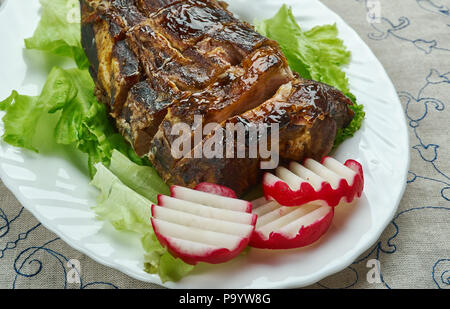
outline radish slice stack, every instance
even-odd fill
[[[357,162],[353,160],[348,160],[344,165],[330,157],[326,157],[320,163],[312,159],[306,159],[303,166],[295,162],[290,163],[289,169],[282,167],[277,168],[276,175],[269,173],[265,173],[263,181],[263,186],[265,194],[267,200],[274,200],[284,206],[297,206],[312,202],[317,202],[332,207],[336,207],[342,201],[350,203],[357,197],[361,196],[364,185],[364,180],[362,166]]]
[[[158,205],[152,205],[152,224],[158,240],[175,256],[190,264],[201,262],[216,264],[228,261],[235,257],[249,245],[256,248],[269,249],[289,249],[303,247],[314,243],[330,228],[334,215],[334,207],[342,203],[350,203],[362,194],[364,183],[362,166],[354,160],[349,160],[343,164],[327,156],[321,163],[311,159],[305,160],[303,166],[293,161],[288,168],[282,167],[277,168],[275,174],[266,173],[263,180],[264,197],[251,203],[237,199],[234,190],[214,184],[201,183],[194,190],[178,186],[171,186],[171,196],[158,196]]]
[[[156,235],[161,244],[169,249],[172,255],[181,259],[186,263],[196,265],[199,261],[213,264],[225,262],[234,258],[247,247],[256,223],[256,215],[251,214],[252,206],[250,202],[176,186],[172,186],[171,191],[171,197],[160,195],[158,199],[158,205],[152,205],[152,224]]]
[[[326,157],[320,163],[312,159],[305,159],[303,166],[295,162],[290,163],[289,168],[277,167],[275,174],[266,173],[263,181],[264,197],[253,202],[254,206],[253,213],[259,217],[250,243],[252,247],[271,249],[284,249],[297,248],[309,245],[318,240],[329,228],[334,216],[334,207],[343,202],[351,203],[356,197],[360,197],[363,191],[364,181],[362,166],[354,160],[348,160],[344,165],[330,157]]]
[[[318,240],[328,229],[334,216],[334,208],[327,206],[322,206],[318,204],[309,204],[296,207],[288,207],[282,206],[275,201],[267,201],[264,197],[253,202],[255,206],[253,213],[258,216],[256,227],[249,245],[256,248],[273,249],[286,249],[297,248],[309,245]]]

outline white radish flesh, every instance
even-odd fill
[[[258,228],[276,220],[283,216],[284,216],[296,210],[296,207],[280,207],[280,205],[278,205],[278,207],[272,211],[261,216],[258,216],[256,227],[258,230]]]
[[[292,172],[303,179],[304,179],[312,185],[315,190],[319,190],[321,187],[323,182],[327,181],[321,177],[310,170],[306,168],[300,164],[296,162],[291,162],[289,167]]]
[[[255,214],[259,217],[264,215],[278,208],[279,206],[279,204],[277,202],[273,201],[269,201],[266,205],[258,207],[257,209],[252,212]]]
[[[332,188],[336,189],[339,185],[340,181],[342,177],[313,159],[308,159],[306,160],[305,161],[304,166],[309,169],[314,173],[325,179],[332,187]]]
[[[215,208],[191,202],[185,201],[170,197],[166,196],[160,196],[161,207],[162,206],[166,208],[180,211],[191,214],[208,218],[221,220],[249,225],[252,224],[253,216],[254,215],[246,213],[225,209]]]
[[[200,256],[205,254],[205,253],[220,249],[220,247],[205,244],[186,240],[181,239],[172,237],[167,237],[167,240],[170,241],[171,245],[185,254],[193,255],[196,256]]]
[[[324,162],[323,165],[327,167],[329,169],[333,171],[342,177],[344,177],[349,185],[352,185],[354,180],[357,173],[348,167],[333,158],[329,157],[327,157]]]
[[[243,239],[243,237],[216,232],[204,230],[200,229],[177,224],[153,218],[154,222],[155,222],[158,229],[158,233],[166,237],[171,237],[189,241],[208,245],[217,246],[231,250],[235,249]]]
[[[298,190],[303,182],[305,182],[303,179],[293,173],[289,170],[283,167],[278,167],[276,170],[276,175],[286,183],[287,183],[289,187],[293,190]]]
[[[287,214],[265,225],[258,228],[258,229],[263,235],[268,236],[273,232],[277,232],[278,231],[285,226],[304,216],[312,211],[316,210],[319,206],[311,204],[307,204],[309,205],[304,205],[296,208],[294,211]]]
[[[171,187],[172,193],[175,198],[200,204],[217,208],[245,212],[249,210],[249,203],[245,201],[221,196],[203,192],[190,189],[178,186]]]
[[[328,206],[323,206],[301,217],[287,225],[278,230],[280,231],[279,232],[293,237],[298,234],[302,226],[307,226],[311,225],[317,221],[321,219],[331,211],[332,211],[332,208]]]
[[[246,224],[242,224],[226,221],[219,220],[195,215],[171,209],[164,207],[155,206],[153,209],[154,215],[157,219],[177,224],[200,229],[205,230],[227,234],[239,236],[246,235],[252,232],[253,226]]]
[[[254,231],[257,216],[250,213],[253,205],[249,202],[237,199],[176,186],[172,186],[171,191],[173,197],[158,195],[158,205],[152,205],[152,216],[151,221],[157,238],[169,251],[174,256],[181,259],[186,263],[194,265],[200,262],[215,264],[228,261],[239,255],[249,243]],[[214,184],[203,184],[203,187],[212,186],[207,188],[213,192],[227,190],[226,188],[216,188]]]

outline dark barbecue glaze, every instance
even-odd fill
[[[186,152],[184,158],[176,159],[171,154],[172,143],[178,136],[170,135],[175,124],[182,123],[193,125],[195,115],[203,116],[202,126],[212,122],[220,124],[216,129],[224,131],[227,124],[241,124],[248,130],[257,125],[280,124],[279,153],[282,161],[294,160],[299,161],[307,157],[320,158],[330,152],[338,128],[346,127],[353,118],[353,112],[348,108],[352,103],[347,97],[333,87],[320,83],[302,79],[292,73],[277,43],[260,35],[248,24],[239,20],[227,10],[224,2],[213,0],[80,0],[82,15],[82,43],[91,64],[90,71],[96,83],[96,92],[98,99],[108,106],[120,132],[132,145],[140,157],[146,155],[167,183],[192,187],[201,182],[206,181],[228,186],[241,193],[260,180],[260,158],[195,159]],[[211,143],[213,132],[198,141],[191,134],[192,147],[200,148]],[[242,146],[248,150],[249,144],[259,141],[248,141]]]
[[[202,143],[196,147],[205,147],[209,140],[216,138],[218,129],[223,132],[218,136],[224,137],[219,144],[223,146],[223,153],[226,153],[227,124],[242,124],[248,133],[251,127],[255,128],[259,125],[267,126],[274,123],[279,124],[279,140],[278,140],[280,160],[287,162],[292,160],[299,161],[307,157],[319,160],[330,152],[333,147],[337,126],[331,115],[320,107],[322,101],[326,100],[333,93],[332,89],[325,90],[318,94],[313,91],[305,91],[301,81],[296,81],[281,86],[274,97],[255,108],[237,116],[232,117],[223,122],[219,128],[213,133],[204,138]],[[261,156],[251,159],[249,153],[249,145],[257,145],[260,138],[267,138],[258,134],[256,140],[246,134],[245,139],[245,158],[239,159],[211,159],[193,160],[195,149],[190,153],[188,158],[182,159],[172,171],[168,179],[169,183],[178,183],[182,182],[190,186],[203,182],[219,181],[219,183],[226,183],[239,194],[243,193],[243,188],[248,188],[258,183]],[[237,145],[235,141],[234,155],[238,153]],[[244,177],[235,177],[242,174],[250,176]],[[267,130],[270,135],[270,129]]]
[[[272,47],[266,47],[256,51],[243,61],[241,70],[229,70],[222,79],[213,84],[204,91],[195,93],[179,101],[175,106],[171,107],[168,114],[165,118],[160,130],[155,136],[151,156],[157,158],[165,158],[161,160],[152,160],[165,163],[154,165],[165,178],[169,178],[172,170],[179,161],[170,155],[172,142],[178,137],[170,134],[174,125],[181,122],[194,126],[194,116],[199,115],[203,117],[202,127],[211,122],[220,123],[228,118],[242,113],[259,105],[266,100],[270,98],[277,89],[292,78],[291,72],[286,69],[286,61],[282,54],[275,52]],[[260,87],[263,83],[266,87]]]

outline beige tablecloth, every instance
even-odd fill
[[[411,149],[411,163],[407,189],[396,216],[375,245],[348,268],[312,286],[314,288],[450,288],[450,155],[450,111],[446,108],[450,98],[450,0],[322,0],[325,4],[345,19],[372,49],[383,64],[394,83],[401,98],[409,126]],[[119,272],[101,265],[71,248],[41,225],[26,211],[9,191],[1,183],[0,188],[0,288],[78,288],[82,287],[157,288],[157,286],[136,281]],[[65,259],[79,260],[83,270],[82,283],[67,281]],[[374,260],[379,260],[381,275],[377,276]]]

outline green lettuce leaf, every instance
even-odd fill
[[[354,105],[350,107],[355,113],[355,115],[352,121],[346,128],[338,130],[334,146],[335,148],[339,146],[341,144],[347,139],[353,137],[356,132],[361,128],[363,121],[365,117],[364,106],[362,105],[354,104]]]
[[[57,55],[73,58],[79,68],[87,68],[89,63],[81,44],[80,15],[79,0],[40,0],[42,7],[42,17],[32,37],[25,40],[25,45],[27,49],[34,49],[51,53]]]
[[[349,91],[349,83],[345,73],[341,68],[350,62],[351,58],[351,54],[345,46],[342,40],[338,38],[338,30],[335,24],[331,25],[317,26],[308,31],[303,31],[296,21],[291,8],[285,5],[283,5],[277,14],[272,18],[265,20],[255,22],[256,30],[262,34],[278,42],[285,56],[287,57],[290,67],[304,78],[319,81],[333,86],[340,90],[350,98],[355,104],[352,108],[355,112],[355,117],[353,121],[347,128],[339,131],[335,143],[336,147],[346,139],[352,136],[360,128],[365,115],[362,105],[357,105],[355,96]]]
[[[121,153],[117,151],[113,151],[110,167],[111,172],[118,176],[121,181],[130,188],[148,199],[154,203],[157,203],[157,195],[159,194],[170,195],[170,191],[168,185],[164,183],[164,182],[154,168],[147,166],[142,166],[134,163]]]
[[[127,186],[122,183],[119,178],[102,164],[99,163],[95,165],[97,171],[91,183],[91,184],[100,190],[98,201],[96,206],[92,208],[100,219],[109,221],[117,230],[136,232],[143,235],[150,231],[153,231],[150,220],[151,216],[151,208],[152,202],[135,192]]]
[[[18,94],[15,90],[10,96],[0,103],[0,109],[7,112],[3,119],[5,132],[3,136],[4,141],[14,146],[28,149],[37,152],[37,149],[32,144],[32,139],[35,133],[35,129],[40,115],[40,111],[43,107],[38,105],[38,98]]]
[[[122,182],[120,178],[100,163],[96,165],[97,171],[91,184],[98,188],[100,192],[97,205],[93,209],[100,220],[104,220],[110,222],[117,230],[122,231],[134,232],[140,235],[143,248],[145,252],[145,263],[144,267],[145,271],[154,274],[158,274],[163,282],[170,281],[178,281],[183,277],[193,270],[193,266],[185,263],[181,260],[173,257],[166,249],[162,247],[154,234],[150,219],[151,217],[151,207],[152,203],[144,197],[133,190]],[[150,187],[152,183],[158,182],[159,176],[155,179],[151,179],[143,173],[138,172],[135,176],[136,182],[143,185],[139,188]],[[125,167],[135,165],[125,157],[116,152],[113,154],[113,164],[116,165],[120,161]],[[148,171],[152,167],[144,167]],[[123,179],[129,180],[127,175]]]
[[[33,150],[37,152],[37,148],[33,144],[33,139],[36,133],[39,120],[43,114],[49,112],[56,107],[63,105],[68,101],[72,100],[77,96],[77,92],[67,80],[64,75],[64,71],[58,68],[54,68],[49,74],[40,96],[32,97],[21,95],[13,90],[12,95],[0,103],[0,108],[6,111],[3,121],[5,126],[5,133],[3,137],[4,140],[14,146]]]
[[[38,125],[41,118],[46,114],[52,114],[56,124],[54,130],[54,138],[57,144],[66,145],[72,145],[89,156],[88,164],[91,177],[95,172],[94,165],[99,162],[109,165],[113,150],[117,149],[139,164],[143,164],[142,160],[135,154],[131,147],[115,130],[108,117],[105,106],[97,101],[94,95],[94,84],[87,70],[74,69],[64,70],[55,66],[50,73],[40,95],[36,97],[23,96],[13,91],[10,97],[0,103],[0,108],[6,111],[3,121],[5,126],[4,140],[14,146],[28,149],[38,152],[38,146],[32,141],[43,131]],[[54,125],[50,121],[47,125]]]
[[[318,26],[308,31],[303,31],[296,21],[291,9],[284,4],[279,11],[273,18],[261,21],[256,21],[256,29],[262,34],[278,42],[292,69],[300,74],[304,78],[311,79],[331,85],[339,89],[345,93],[349,93],[348,86],[348,80],[340,67],[349,63],[351,58],[351,54],[346,48],[342,40],[338,39],[338,31],[336,25],[332,25]]]
[[[147,233],[142,239],[142,244],[146,253],[144,256],[144,270],[149,273],[154,274],[158,274],[162,281],[162,282],[173,281],[175,282],[180,280],[194,270],[194,266],[186,263],[179,259],[174,257],[168,252],[166,248],[163,248],[157,239],[155,233]]]
[[[132,148],[114,128],[110,121],[105,105],[99,103],[94,96],[94,83],[86,67],[88,62],[80,43],[80,29],[79,16],[71,15],[79,11],[78,1],[68,0],[41,0],[42,8],[42,18],[32,38],[26,39],[26,47],[72,58],[79,67],[67,70],[57,67],[52,69],[39,96],[24,96],[13,90],[11,95],[0,103],[0,110],[7,111],[3,119],[5,132],[2,139],[10,144],[38,152],[41,141],[53,137],[56,143],[62,145],[71,145],[88,155],[89,171],[93,177],[92,184],[100,190],[97,204],[93,209],[99,219],[110,222],[117,230],[137,233],[142,239],[142,244],[145,251],[145,270],[160,276],[162,281],[177,281],[192,271],[193,267],[174,257],[161,245],[154,234],[150,219],[152,202],[156,202],[157,194],[169,194],[169,189],[152,167],[144,166],[148,161],[138,157]],[[48,137],[48,132],[54,135]]]

